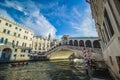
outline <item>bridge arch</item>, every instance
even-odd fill
[[[74,46],[78,46],[78,41],[76,40],[74,40]]]
[[[94,40],[96,41],[93,41],[93,47],[96,48],[101,48],[100,45],[99,41],[98,40]]]
[[[82,40],[79,41],[79,46],[82,47],[84,47],[84,41]]]
[[[69,43],[69,45],[73,46],[73,40],[70,40]]]
[[[90,40],[86,40],[85,44],[87,48],[88,47],[92,47],[92,44]]]

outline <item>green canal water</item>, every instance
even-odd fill
[[[86,71],[82,65],[78,67],[75,67],[77,66],[69,61],[38,61],[36,62],[29,62],[29,64],[24,66],[15,67],[11,67],[7,64],[0,64],[0,80],[89,80],[88,75],[87,77]]]

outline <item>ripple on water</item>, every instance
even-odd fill
[[[35,62],[31,62],[27,65],[19,67],[16,67],[12,68],[7,65],[4,65],[0,66],[0,80],[89,80],[87,75],[86,74],[84,69],[80,68],[80,70],[76,70],[75,65],[68,61],[58,61],[60,62],[53,61],[55,62],[47,61],[39,61]]]

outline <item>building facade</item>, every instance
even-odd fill
[[[53,41],[51,43],[51,48],[54,48],[60,45],[60,41],[57,39],[53,39]]]
[[[50,44],[51,42],[49,38],[44,38],[40,36],[34,36],[33,39],[32,48],[32,52],[39,53],[48,51],[50,48]]]
[[[94,19],[98,34],[99,34],[99,38],[101,41],[102,50],[104,59],[106,63],[109,67],[109,69],[111,72],[115,77],[120,79],[120,52],[119,54],[120,50],[120,0],[87,0],[87,2],[91,4],[90,5],[92,11],[92,15]]]
[[[61,44],[63,45],[67,45],[68,44],[68,40],[70,36],[68,35],[63,35],[61,39],[62,40]]]
[[[12,60],[13,60],[12,57],[19,57],[22,55],[19,55],[17,51],[20,51],[16,49],[18,48],[16,47],[28,48],[32,48],[32,41],[34,33],[33,31],[29,29],[24,27],[21,25],[9,20],[4,17],[0,16],[0,59],[3,60],[8,60],[8,58]],[[25,50],[21,50],[20,52],[25,52]],[[5,46],[7,47],[4,47]],[[8,53],[10,54],[7,54]]]

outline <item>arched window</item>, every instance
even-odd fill
[[[85,42],[86,46],[87,47],[92,47],[91,41],[89,40],[88,40]]]
[[[79,46],[82,47],[84,47],[84,41],[82,40],[79,41]]]
[[[100,45],[99,41],[98,40],[94,40],[96,41],[93,41],[93,47],[96,48],[101,48]]]
[[[73,41],[71,39],[69,42],[69,45],[73,46]]]
[[[74,40],[74,46],[78,46],[78,41],[76,40]]]

